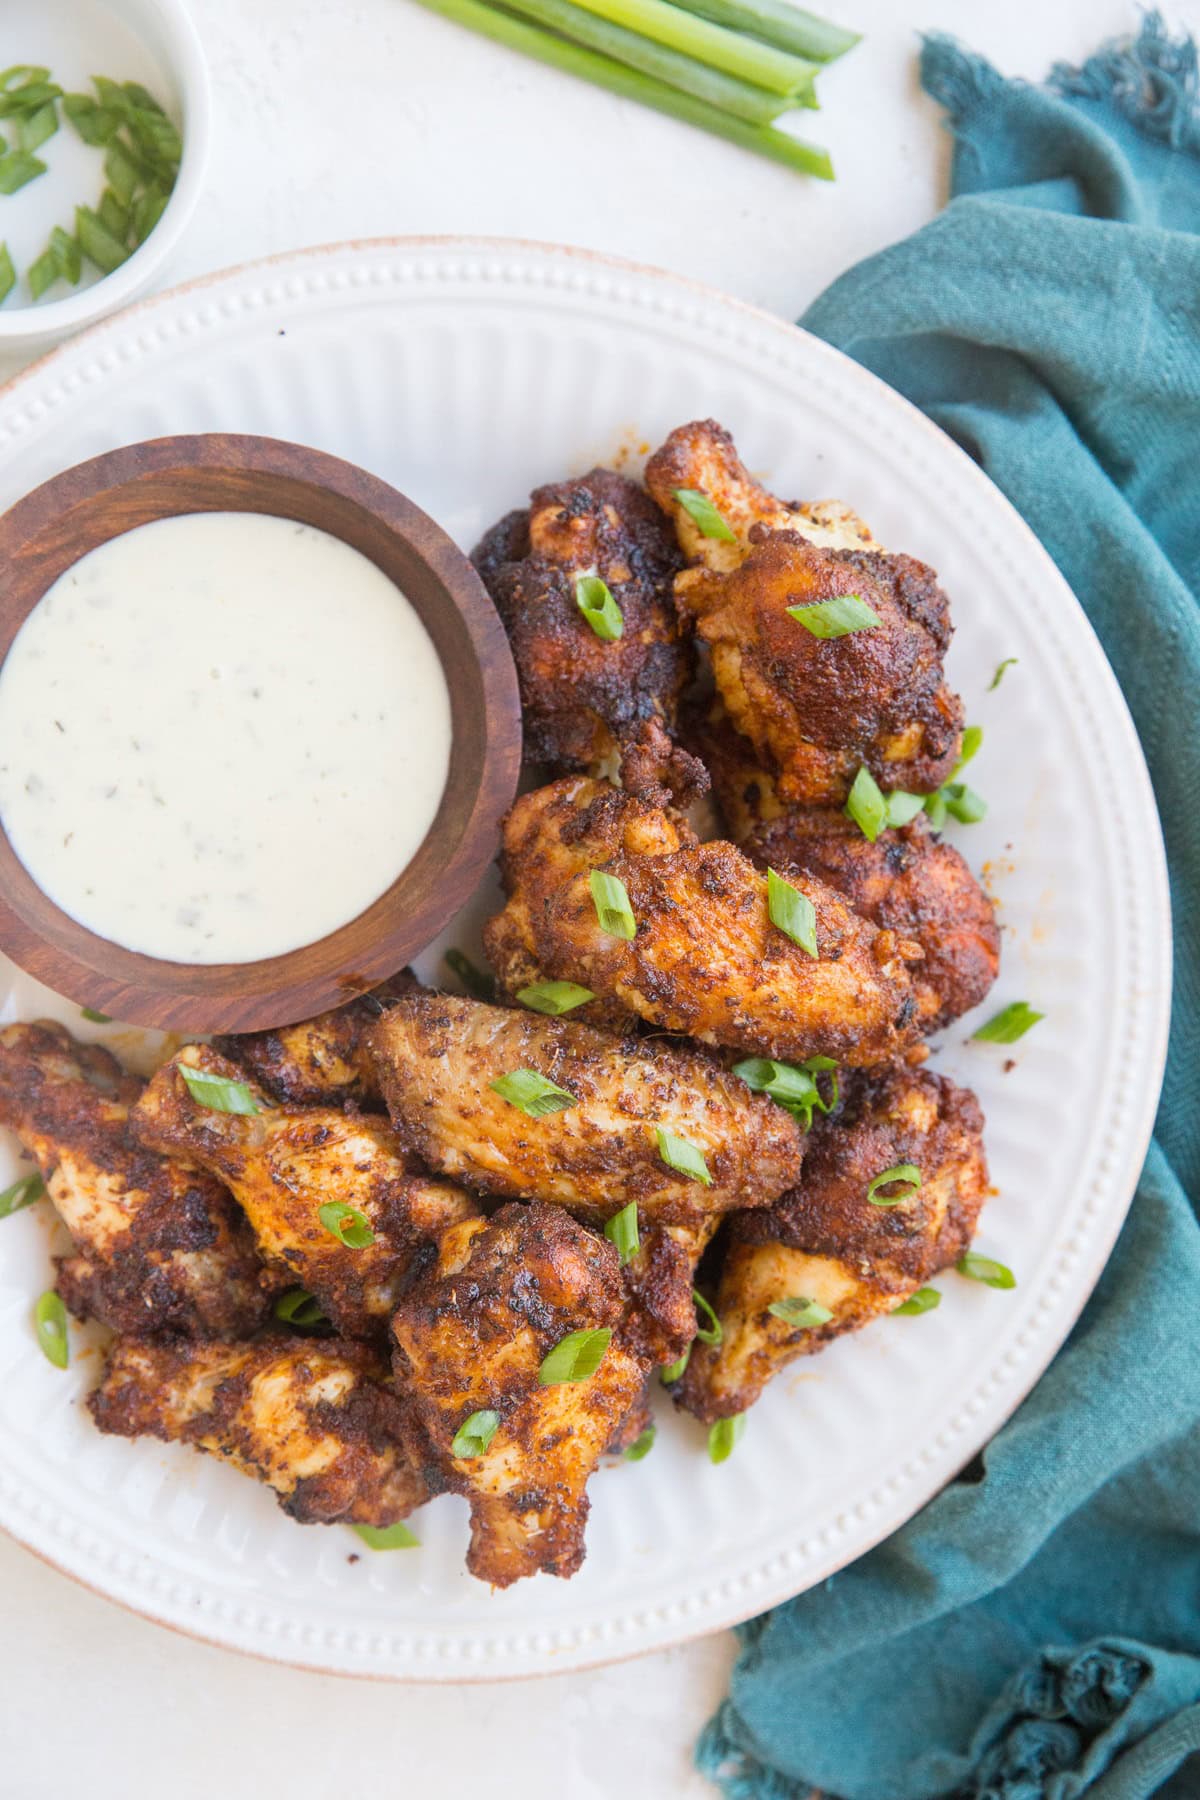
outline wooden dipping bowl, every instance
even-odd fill
[[[193,966],[146,956],[102,938],[68,916],[34,884],[0,827],[0,948],[40,981],[74,1001],[128,1023],[192,1032],[260,1030],[293,1022],[337,1005],[395,972],[430,942],[472,893],[498,849],[500,820],[514,798],[521,757],[521,715],[515,669],[501,620],[467,558],[433,520],[387,483],[348,463],[304,446],[247,435],[212,434],[155,439],[96,457],[44,483],[0,518],[0,662],[32,608],[61,574],[100,543],[164,516],[211,511],[259,512],[294,519],[338,537],[372,560],[407,596],[432,639],[445,671],[451,706],[452,742],[447,783],[436,818],[411,863],[368,909],[327,937],[282,955],[248,963]]]

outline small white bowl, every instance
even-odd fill
[[[210,78],[198,35],[182,0],[5,0],[5,46],[14,59],[44,64],[68,90],[91,91],[87,77],[94,73],[142,81],[160,100],[181,132],[183,149],[180,171],[168,205],[150,236],[119,268],[62,298],[32,302],[23,286],[25,270],[55,224],[71,227],[73,204],[95,204],[100,194],[78,190],[81,145],[61,111],[59,133],[40,152],[50,169],[13,196],[0,198],[0,240],[17,237],[18,288],[0,308],[0,353],[40,345],[77,330],[116,310],[150,285],[171,254],[195,208],[207,160],[211,130]],[[67,168],[56,181],[56,148]]]

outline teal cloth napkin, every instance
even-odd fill
[[[746,1626],[729,1698],[702,1738],[697,1760],[733,1800],[801,1800],[814,1786],[846,1800],[1140,1800],[1154,1793],[1200,1797],[1200,1541],[1200,1023],[1200,109],[1195,45],[1172,40],[1155,14],[1129,43],[1106,46],[1080,70],[1054,69],[1046,88],[1011,81],[943,36],[924,42],[922,81],[946,109],[954,141],[953,200],[935,222],[839,279],[801,321],[905,393],[977,459],[1045,543],[1090,616],[1121,682],[1144,744],[1166,832],[1175,913],[1176,995],[1168,1073],[1153,1143],[1129,1220],[1098,1289],[1056,1363],[978,1463],[890,1540],[821,1586]]]

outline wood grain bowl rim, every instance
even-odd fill
[[[148,956],[110,941],[74,920],[44,893],[18,859],[0,821],[0,948],[32,976],[72,1000],[130,1024],[190,1032],[243,1031],[281,1026],[334,1006],[398,970],[433,939],[475,889],[498,850],[500,821],[514,798],[521,762],[521,716],[516,674],[504,626],[470,561],[428,514],[378,476],[317,449],[259,435],[210,433],[165,437],[125,446],[69,468],[31,491],[0,519],[0,666],[30,611],[58,576],[94,547],[149,520],[201,511],[257,511],[320,527],[365,553],[409,598],[436,645],[451,696],[452,738],[449,773],[438,813],[416,854],[388,889],[354,919],[311,944],[255,962],[193,965]]]

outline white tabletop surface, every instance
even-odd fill
[[[948,28],[1010,72],[1037,77],[1057,58],[1078,58],[1135,16],[1125,0],[810,0],[817,9],[865,31],[865,42],[821,81],[825,111],[808,130],[832,149],[840,177],[834,186],[807,180],[479,40],[403,0],[192,0],[215,80],[215,145],[206,195],[166,277],[175,281],[275,251],[340,239],[406,233],[481,233],[570,242],[673,269],[792,317],[840,271],[931,218],[944,197],[948,141],[914,74],[917,29]],[[249,1800],[282,1790],[313,1800],[372,1793],[428,1800],[486,1790],[490,1800],[701,1800],[715,1791],[691,1769],[691,1744],[723,1692],[735,1646],[732,1636],[710,1638],[609,1670],[489,1687],[405,1687],[335,1680],[250,1661],[176,1636],[117,1610],[0,1537],[0,1800],[43,1800],[49,1788],[93,1799]],[[23,58],[0,30],[0,67]],[[1179,0],[1169,13],[1186,16],[1198,0]]]

